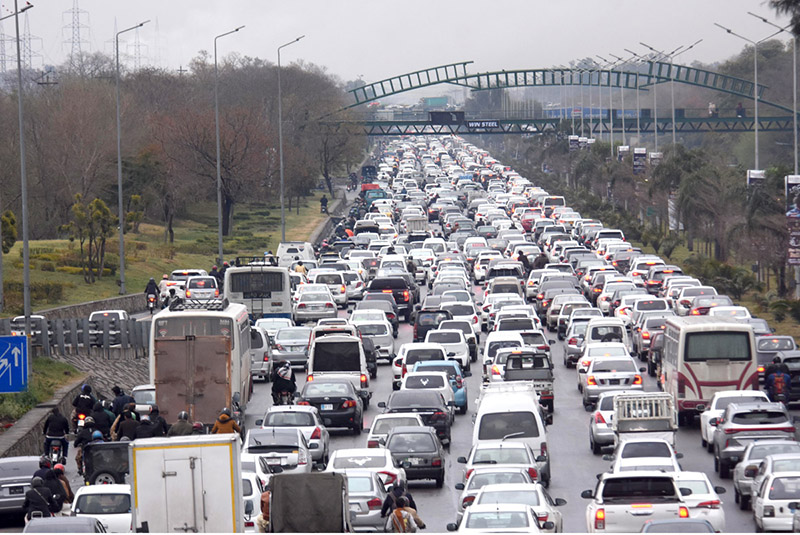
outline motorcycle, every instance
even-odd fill
[[[154,314],[157,302],[157,296],[154,294],[148,294],[147,297],[147,305],[150,315]]]
[[[78,413],[72,418],[73,427],[76,433],[82,428],[83,428],[85,423],[85,419],[87,415],[83,413]]]
[[[61,442],[57,441],[62,437],[54,437],[46,436],[47,439],[51,439],[49,450],[47,453],[47,457],[53,467],[55,464],[64,463],[65,459],[63,455],[62,446]]]
[[[278,406],[279,405],[283,405],[288,406],[293,405],[293,393],[288,391],[283,391],[273,395],[274,405]]]

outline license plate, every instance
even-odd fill
[[[321,410],[325,411],[329,411],[333,410],[333,404],[321,404]]]
[[[620,383],[620,379],[609,379],[608,381],[610,385],[619,385]]]
[[[281,463],[281,459],[279,458],[267,458],[266,462],[267,462],[268,465],[280,465]]]
[[[420,465],[424,464],[424,459],[420,458],[408,458],[407,461],[412,465]]]
[[[20,486],[18,487],[9,487],[8,490],[10,495],[22,495],[24,492],[24,487]]]

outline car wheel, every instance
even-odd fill
[[[468,411],[468,402],[465,402],[464,406],[463,407],[459,407],[459,413],[463,415],[467,413]]]
[[[444,473],[442,473],[442,475],[437,477],[435,480],[436,488],[441,488],[443,487],[444,479]]]
[[[406,323],[410,323],[411,318],[411,314],[410,310],[406,312],[404,316],[404,320]]]
[[[647,363],[647,372],[650,377],[655,377],[656,375],[655,368],[652,363],[648,358]]]
[[[706,447],[708,453],[713,453],[713,447],[714,449],[713,443],[709,441]]]
[[[91,479],[92,484],[96,485],[115,484],[117,483],[117,479],[114,473],[106,472],[100,472],[93,475]]]
[[[739,501],[739,508],[744,511],[750,510],[750,497],[748,496],[741,495]]]
[[[398,330],[393,330],[393,338],[395,338],[395,340],[398,336]]]
[[[595,443],[595,442],[591,433],[590,434],[590,441],[589,439],[590,444],[590,448],[592,452],[592,453],[596,455],[601,453],[601,449],[599,445]]]
[[[363,423],[364,422],[361,422],[354,424],[352,429],[354,435],[360,435],[362,431]]]
[[[714,457],[714,471],[718,473],[720,470],[720,464],[719,459],[715,450]]]
[[[720,460],[719,463],[719,475],[721,479],[726,479],[730,478],[730,465],[724,461]]]
[[[740,502],[740,493],[736,489],[734,486],[734,499],[735,503],[739,504]]]
[[[708,445],[708,442],[703,438],[701,438],[701,443],[702,447],[707,449]]]
[[[468,358],[467,360],[466,358],[466,364],[464,370],[466,371],[470,371],[471,369],[471,364],[472,360]]]

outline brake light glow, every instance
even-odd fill
[[[679,518],[689,518],[689,511],[687,507],[683,506],[682,505],[679,509]]]
[[[600,530],[605,530],[605,513],[604,509],[598,509],[595,513],[594,525],[595,529]]]
[[[357,404],[355,400],[345,400],[342,404],[342,408],[355,408]]]
[[[264,352],[263,355],[263,362],[268,362],[269,360],[269,354],[268,352]]]
[[[595,376],[592,375],[587,377],[587,385],[594,386],[598,385],[597,384]]]
[[[368,378],[366,374],[361,374],[360,378],[360,382],[362,386],[362,388],[365,388],[368,384]]]
[[[431,463],[431,466],[435,467],[439,467],[442,465],[442,461],[441,458],[434,458]]]
[[[465,479],[469,479],[470,475],[473,473],[474,469],[470,469],[466,472],[465,477]]]
[[[369,440],[367,443],[367,447],[370,448],[376,448],[380,445],[378,440]]]
[[[634,377],[633,385],[642,385],[642,376],[637,374]]]
[[[497,376],[501,375],[501,373],[499,368],[497,365],[493,365],[492,368],[492,375],[497,375]]]
[[[641,331],[642,338],[645,339],[649,339],[650,337],[650,333],[647,331]]]
[[[382,501],[378,498],[373,498],[367,502],[368,509],[371,510],[377,510],[381,509],[382,505]]]

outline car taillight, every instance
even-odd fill
[[[434,421],[446,420],[448,415],[444,412],[440,411],[437,411],[432,415],[431,420]]]
[[[394,366],[401,367],[403,366],[403,363],[401,359],[397,359],[393,362]]]
[[[466,508],[470,506],[474,501],[476,497],[476,496],[472,495],[474,496],[467,496],[463,499],[461,504],[462,508]]]
[[[407,371],[407,366],[404,364],[402,364],[402,375],[400,376],[404,377],[406,375]]]
[[[280,344],[276,344],[275,349],[279,351],[285,351],[285,348]]]
[[[599,293],[602,292],[602,289],[598,287],[596,287],[591,290],[595,293]]]
[[[646,281],[646,284],[651,285],[655,285],[659,284],[659,281],[657,280],[650,280]]]
[[[391,320],[395,319],[395,315],[396,314],[387,312],[386,314],[387,318],[387,319]]]
[[[647,331],[641,331],[641,335],[643,339],[649,339],[650,337],[650,333]]]
[[[306,378],[306,381],[309,382],[314,380],[314,378],[313,374],[308,374]]]
[[[247,527],[254,527],[255,525],[256,524],[252,521],[245,521],[244,526]]]
[[[479,319],[477,315],[474,315],[473,318],[473,323],[476,324],[478,323]]]
[[[434,458],[431,463],[431,466],[435,467],[439,467],[442,466],[442,459],[440,458]]]
[[[536,299],[540,300],[543,299],[544,296],[543,293],[541,293],[536,296]]]
[[[597,411],[595,414],[595,423],[602,424],[607,424],[601,412]]]
[[[540,448],[540,455],[545,456],[547,456],[548,452],[547,442],[542,442]]]
[[[545,351],[549,351],[550,350],[550,346],[548,345],[541,345],[537,346],[537,349]]]
[[[346,293],[346,286],[344,285],[343,284],[340,288],[340,293]]]
[[[763,516],[766,517],[774,517],[775,515],[774,506],[769,505],[765,505],[763,509]]]
[[[605,530],[605,513],[604,509],[598,509],[595,513],[594,528],[598,530]]]
[[[577,345],[577,339],[573,337],[573,338],[568,339],[567,342],[568,345]]]
[[[591,375],[587,377],[587,385],[596,386],[597,384],[595,376]]]
[[[537,512],[536,515],[539,522],[542,523],[547,521],[549,517],[548,513],[544,512],[542,513]]]
[[[380,475],[386,476],[386,478],[384,482],[385,485],[389,485],[394,483],[396,481],[397,477],[395,474],[387,471],[381,471],[377,473]]]
[[[382,290],[382,294],[383,293],[391,294],[392,292],[392,290],[390,289],[386,289]]]
[[[304,303],[299,303],[297,306],[297,308],[306,308],[306,304]]]
[[[468,480],[471,474],[473,473],[474,469],[468,469],[465,475],[465,479]]]
[[[496,365],[492,365],[492,370],[491,368],[492,375],[497,375],[497,376],[501,375],[501,373],[499,367]]]
[[[367,502],[368,509],[371,510],[378,510],[382,508],[382,501],[378,498],[373,498]]]
[[[380,444],[378,440],[368,440],[367,445],[368,448],[376,448],[380,446]]]
[[[679,518],[689,518],[689,511],[687,507],[683,506],[682,505],[679,509]]]
[[[298,401],[296,404],[299,405],[308,406],[311,404],[307,401]]]
[[[263,355],[263,362],[268,362],[269,360],[269,354],[268,352],[264,352]]]
[[[332,303],[329,302],[325,304],[326,309],[327,308],[335,308],[335,305]]]
[[[361,374],[360,379],[360,381],[362,388],[366,388],[368,384],[368,376],[365,374]]]
[[[585,360],[581,362],[581,365],[584,367],[588,367],[591,361],[587,360]]]
[[[355,400],[345,400],[342,404],[342,408],[355,408],[357,404]]]
[[[538,477],[538,472],[535,468],[531,467],[527,469],[528,474],[530,477],[532,481],[536,481]]]
[[[529,280],[528,282],[528,286],[532,286],[534,285],[534,281],[533,280]]]
[[[696,507],[698,507],[710,509],[720,509],[721,504],[720,500],[713,500],[709,501],[698,503]]]
[[[764,373],[765,369],[765,367],[763,366],[758,366],[757,370],[759,374],[760,373]]]
[[[191,290],[187,289],[186,289],[185,293],[185,297],[188,298],[192,297],[191,296]]]
[[[403,300],[405,301],[409,301],[410,295],[408,290],[405,290],[403,293]]]
[[[634,377],[633,385],[642,385],[642,376],[637,374]]]
[[[321,431],[320,427],[315,427],[314,431],[312,433],[310,438],[313,440],[317,440],[321,438]]]

